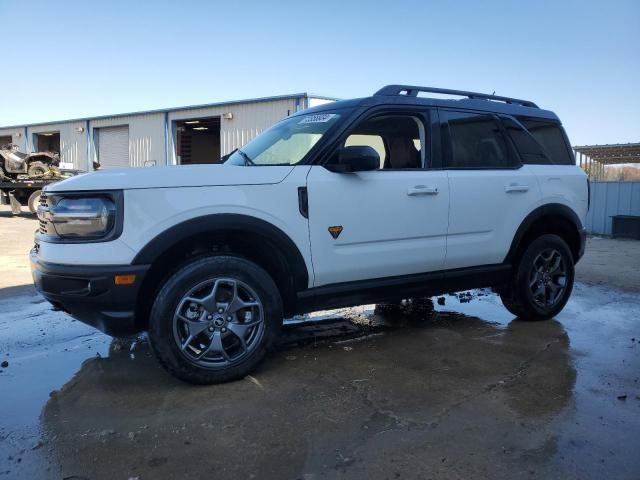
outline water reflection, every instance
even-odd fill
[[[178,382],[159,368],[144,337],[111,344],[108,357],[88,359],[74,378],[50,398],[40,417],[62,474],[95,477],[154,474],[161,464],[163,476],[185,475],[184,460],[189,460],[188,473],[202,476],[216,469],[217,478],[239,478],[266,472],[276,478],[295,478],[307,471],[350,462],[347,451],[375,463],[381,447],[392,456],[404,438],[412,438],[417,446],[434,440],[439,424],[464,419],[467,430],[492,428],[505,434],[523,419],[544,426],[570,403],[577,374],[569,356],[569,339],[560,322],[526,323],[514,320],[505,325],[453,312],[415,313],[359,309],[342,311],[345,316],[321,323],[303,322],[286,327],[280,347],[249,379],[219,386],[195,387]],[[481,442],[503,441],[498,434],[494,440],[472,439],[463,449],[486,448]],[[555,450],[542,450],[547,461]],[[545,460],[531,453],[532,462]]]

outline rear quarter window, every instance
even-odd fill
[[[526,129],[512,118],[501,116],[500,118],[509,136],[520,156],[524,164],[544,164],[548,165],[553,163],[540,144]]]
[[[559,123],[552,121],[535,118],[523,117],[517,118],[529,132],[539,143],[552,164],[569,165],[575,165],[575,160],[573,156],[565,133],[562,127]]]

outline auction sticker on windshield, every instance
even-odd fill
[[[315,114],[313,115],[308,115],[303,118],[298,124],[321,123],[325,123],[329,121],[338,114]]]

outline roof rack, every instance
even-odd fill
[[[539,108],[536,104],[530,101],[513,98],[466,91],[417,86],[403,85],[387,85],[376,92],[374,96],[390,96],[403,95],[417,97],[419,92],[424,92],[440,94],[463,96],[472,99],[482,99],[500,101],[510,104],[518,104],[526,107]]]

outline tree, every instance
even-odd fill
[[[605,180],[612,181],[640,181],[640,167],[633,165],[622,165],[618,166],[609,166],[605,171]]]

